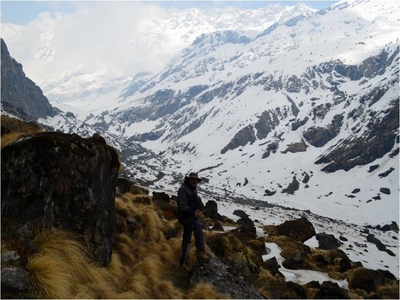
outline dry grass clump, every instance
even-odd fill
[[[390,282],[385,284],[378,287],[377,292],[378,297],[382,299],[399,299],[399,283],[394,281],[392,281]]]
[[[37,298],[96,298],[100,295],[106,298],[112,298],[117,295],[110,280],[114,276],[118,274],[114,271],[111,276],[107,273],[107,269],[97,267],[85,254],[85,248],[79,242],[73,234],[63,231],[51,232],[47,231],[38,236],[36,240],[39,248],[37,252],[29,262],[27,268],[30,273],[31,289],[32,295]]]
[[[37,133],[42,131],[38,124],[32,123],[24,122],[20,120],[6,116],[1,116],[2,135],[1,136],[1,149],[2,149],[11,143],[23,136],[32,134]]]
[[[116,223],[114,228],[113,245],[113,251],[110,263],[105,267],[100,267],[92,261],[86,254],[87,250],[74,234],[62,231],[46,232],[39,236],[36,240],[38,247],[37,251],[28,263],[28,271],[30,271],[32,296],[36,298],[91,299],[99,298],[118,299],[177,299],[190,298],[205,299],[230,298],[216,291],[212,284],[203,282],[190,286],[184,282],[178,266],[181,253],[181,240],[182,227],[177,220],[167,221],[154,206],[150,197],[142,194],[136,195],[126,193],[115,198]],[[206,253],[213,254],[208,245],[208,240],[214,237],[218,244],[214,245],[229,258],[234,261],[239,253],[251,261],[256,256],[251,249],[232,233],[220,233],[205,231],[206,245]],[[266,290],[272,282],[279,283],[279,278],[273,276],[265,270],[259,278],[259,286]],[[189,250],[188,265],[193,266],[197,261],[193,242]],[[255,242],[254,247],[259,249],[260,243]],[[143,197],[148,197],[149,201],[143,201]]]
[[[189,289],[184,298],[191,299],[229,299],[229,296],[218,293],[210,283],[199,283]]]
[[[296,253],[304,251],[304,247],[306,247],[302,242],[293,240],[289,238],[286,236],[269,236],[266,238],[266,242],[275,243],[279,246],[282,250],[280,254],[283,258],[287,259],[294,256]]]
[[[261,294],[267,299],[284,299],[297,298],[292,295],[288,295],[288,291],[286,291],[284,287],[285,285],[285,280],[278,276],[275,276],[267,270],[263,268],[260,268],[260,273],[254,281],[253,285],[254,284],[260,294]]]
[[[17,133],[10,133],[2,136],[1,139],[1,149],[2,149],[11,143],[17,140],[24,135],[24,133],[20,133],[15,132]]]

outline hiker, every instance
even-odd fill
[[[187,259],[190,242],[191,242],[192,232],[194,232],[196,248],[196,256],[204,261],[209,261],[210,257],[206,254],[205,249],[204,234],[203,236],[202,224],[199,219],[200,213],[204,206],[200,198],[197,194],[197,185],[201,180],[196,173],[190,173],[185,179],[178,191],[178,222],[184,226],[182,245],[182,253],[180,261],[180,266],[184,266]]]

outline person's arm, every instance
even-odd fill
[[[197,205],[199,210],[202,211],[204,208],[205,207],[202,201],[200,196],[198,194],[197,197]]]
[[[187,195],[183,187],[178,190],[178,204],[179,210],[181,213],[183,217],[195,217],[195,212],[191,210],[187,203]]]

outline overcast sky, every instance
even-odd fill
[[[77,71],[83,70],[81,74],[98,73],[105,74],[103,80],[118,77],[124,77],[144,71],[157,72],[179,51],[185,46],[179,38],[169,36],[159,27],[148,33],[138,33],[140,29],[139,25],[163,15],[163,9],[170,8],[186,9],[190,7],[207,8],[231,6],[246,8],[258,8],[265,7],[278,1],[96,1],[1,1],[1,9],[2,37],[5,41],[12,56],[24,66],[25,74],[32,80],[43,88],[45,83],[64,76],[78,76]],[[307,5],[317,8],[329,7],[335,1],[302,1]],[[3,24],[15,24],[25,26],[17,32]],[[292,7],[300,2],[290,1],[279,1],[279,3]],[[156,38],[160,49],[154,51],[152,42]],[[183,30],[176,35],[184,35],[188,33]],[[88,83],[94,78],[85,78]],[[143,39],[138,41],[138,35]]]
[[[78,9],[85,5],[92,5],[100,1],[1,1],[1,22],[21,25],[25,25],[29,22],[37,18],[40,13],[47,11],[54,15],[57,13],[67,14],[75,12]],[[327,7],[338,1],[320,1],[322,0],[312,1],[136,1],[133,0],[129,1],[118,1],[121,2],[145,2],[155,4],[160,4],[165,7],[185,8],[190,7],[208,8],[212,7],[231,6],[246,8],[260,8],[272,3],[280,3],[288,5],[294,5],[299,2],[302,2],[314,8],[318,9]]]

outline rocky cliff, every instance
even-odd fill
[[[5,41],[1,38],[1,100],[3,109],[14,115],[19,116],[21,119],[35,121],[39,118],[45,118],[49,116],[55,116],[58,112],[58,110],[52,106],[44,95],[42,91],[35,83],[25,76],[23,69],[21,64],[11,57],[6,45]]]
[[[116,150],[106,145],[104,139],[99,136],[95,136],[89,139],[84,139],[76,135],[51,132],[45,132],[21,137],[1,150],[1,187],[2,237],[21,244],[30,251],[32,246],[29,241],[37,232],[46,229],[57,230],[66,229],[82,236],[94,259],[101,265],[109,264],[112,252],[111,239],[114,222],[114,209],[115,187],[120,163]]]

